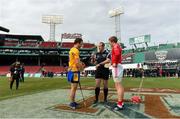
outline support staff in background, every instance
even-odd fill
[[[20,66],[20,82],[24,82],[24,74],[25,70],[23,62]]]

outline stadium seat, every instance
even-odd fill
[[[4,42],[4,46],[17,46],[18,45],[18,41],[10,40],[5,40]]]
[[[41,43],[40,43],[39,47],[50,48],[56,48],[57,46],[57,42],[43,42]]]
[[[1,66],[0,69],[0,75],[6,75],[8,72],[9,74],[10,66]]]
[[[69,42],[63,42],[62,45],[63,48],[69,48],[73,47],[74,44]]]
[[[93,44],[87,43],[83,43],[83,48],[94,48],[96,46]]]
[[[149,46],[149,48],[148,46],[146,50],[151,51],[156,51],[158,48],[158,46]]]
[[[62,45],[63,48],[72,48],[74,44],[70,42],[63,42]],[[87,43],[83,43],[83,48],[94,48],[96,46],[93,44]]]
[[[46,71],[47,72],[60,73],[65,71],[64,67],[62,66],[46,66],[44,67]]]
[[[21,46],[26,47],[36,47],[37,46],[37,42],[35,41],[24,41],[21,45]]]
[[[65,71],[64,67],[62,66],[46,66],[44,67],[46,71],[47,72],[60,73]],[[33,74],[41,72],[40,71],[41,66],[24,66],[25,70],[25,73]],[[10,68],[10,66],[1,66],[0,69],[0,75],[5,75],[9,72]]]
[[[35,73],[39,72],[40,68],[42,67],[38,66],[25,66],[24,69],[25,67],[25,72],[28,73]]]

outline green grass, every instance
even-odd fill
[[[2,100],[19,96],[31,94],[44,91],[59,89],[67,88],[70,86],[68,82],[67,82],[65,78],[60,78],[62,77],[56,78],[27,78],[25,79],[25,83],[20,83],[20,87],[19,90],[15,90],[15,81],[14,84],[13,90],[12,92],[9,88],[9,82],[6,77],[0,77],[0,100]],[[144,80],[143,87],[146,88],[167,88],[176,89],[180,89],[180,79],[173,78],[169,79],[161,78],[145,78]],[[139,78],[125,78],[122,82],[125,88],[129,88],[138,87],[140,83],[141,79]],[[82,86],[94,86],[95,84],[94,78],[82,78],[81,83]],[[109,83],[109,87],[113,88],[114,87],[114,83],[112,79],[110,79]]]

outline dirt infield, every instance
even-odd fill
[[[131,96],[137,92],[131,92],[125,91],[125,98],[125,109],[118,112],[112,111],[114,110],[109,110],[103,102],[103,91],[101,91],[100,96],[100,101],[97,105],[93,104],[94,98],[94,90],[88,88],[88,90],[83,90],[84,95],[85,97],[86,107],[84,107],[84,102],[83,102],[81,94],[79,90],[77,92],[77,100],[80,105],[78,109],[74,110],[70,109],[68,103],[69,105],[69,100],[64,97],[69,97],[69,90],[65,89],[56,90],[44,92],[39,93],[30,95],[22,96],[15,98],[0,101],[0,118],[25,118],[29,117],[38,118],[71,118],[75,117],[80,118],[132,118],[143,118],[143,116],[150,118],[180,118],[179,113],[180,112],[179,108],[173,109],[172,106],[180,107],[179,100],[180,95],[176,93],[177,94],[171,93],[155,93],[157,92],[149,93],[144,93],[144,92],[140,94],[143,100],[140,104],[133,104],[131,101]],[[117,95],[115,89],[110,89],[108,97],[109,102],[117,102]],[[171,104],[171,101],[175,101],[176,102]]]
[[[180,118],[180,116],[178,116],[172,115],[165,105],[163,103],[161,99],[160,100],[160,96],[163,96],[163,94],[161,95],[155,95],[151,94],[145,95],[147,94],[141,94],[141,96],[144,96],[144,101],[140,102],[143,104],[144,104],[145,109],[145,113],[153,117],[158,118]],[[70,109],[68,105],[59,105],[55,107],[56,109],[65,110],[69,110],[75,112],[82,112],[91,113],[95,113],[99,110],[91,107],[93,103],[94,98],[95,100],[94,96],[90,96],[92,97],[88,97],[85,101],[87,106],[85,108],[83,102],[84,101],[81,101],[79,102],[80,106],[81,107],[75,110]],[[155,93],[153,92],[164,93],[179,93],[180,91],[180,90],[168,89],[161,89],[155,88],[157,89],[144,89],[140,90],[144,93],[145,92]],[[126,89],[126,93],[128,91],[134,92],[137,92],[138,89],[136,88],[132,88],[134,89]],[[93,87],[83,87],[84,90],[93,90]],[[102,102],[103,98],[103,94],[101,91],[100,95],[100,99]],[[109,99],[112,95],[116,95],[115,91],[114,93],[109,93]],[[126,99],[123,101],[127,102],[131,102],[131,99]],[[108,100],[111,101],[116,102],[116,99],[112,99],[114,100]],[[110,91],[114,91],[114,89],[110,89]]]
[[[169,111],[165,106],[162,101],[161,102],[160,96],[154,95],[145,95],[145,113],[146,113],[154,117],[159,118],[180,118],[180,115],[179,117],[177,116],[172,115]]]
[[[143,88],[139,91],[141,92],[145,92],[156,93],[180,93],[180,90],[174,89],[170,89],[156,88]],[[128,88],[124,90],[129,91],[136,92],[140,89],[136,88],[129,88],[128,90]]]
[[[180,118],[180,116],[176,116],[172,115],[166,107],[161,100],[159,95],[142,95],[145,97],[144,101],[140,102],[143,103],[145,106],[144,105],[145,109],[145,113],[153,117],[158,118]],[[62,105],[62,104],[55,107],[57,109],[64,110],[68,111],[68,110],[72,112],[78,112],[91,113],[95,113],[99,110],[95,108],[93,108],[91,107],[93,103],[94,97],[93,95],[92,97],[90,97],[85,100],[86,104],[86,108],[84,105],[83,101],[78,102],[80,105],[78,109],[74,110],[73,110],[67,105]],[[103,93],[101,92],[100,97],[101,102],[103,99]],[[127,102],[131,102],[131,100],[130,99],[126,99],[123,101]],[[115,102],[117,100],[108,100],[111,101]],[[109,95],[111,98],[112,94],[112,93],[110,93]],[[114,92],[113,94],[115,94]]]
[[[68,110],[73,112],[77,112],[90,113],[95,113],[99,110],[98,109],[92,108],[89,107],[93,104],[94,96],[92,96],[87,98],[86,97],[85,102],[82,100],[76,103],[80,104],[79,105],[77,109],[73,110],[67,105],[61,104],[55,107],[55,109],[59,109],[68,111]],[[100,94],[100,98],[101,100],[103,96],[101,95],[103,94]]]
[[[175,93],[179,94],[180,93],[180,89],[169,89],[171,88],[167,89],[166,87],[166,89],[162,88],[141,88],[140,92],[145,92],[145,93],[149,92],[150,93]],[[125,88],[125,92],[138,92],[139,88]],[[82,87],[83,90],[94,90],[94,87]],[[109,88],[109,91],[117,91],[113,88]]]
[[[91,97],[88,97],[84,100],[86,101],[81,100],[77,102],[79,105],[77,109],[73,110],[67,105],[62,104],[55,106],[55,109],[58,109],[68,111],[74,112],[87,113],[97,113],[98,111],[98,109],[96,108],[91,107],[93,104],[95,97],[93,96],[89,96]],[[103,100],[103,93],[100,93],[99,98],[100,102],[104,101]]]

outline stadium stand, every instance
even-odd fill
[[[174,48],[175,48],[175,44],[159,44],[159,50],[167,49]]]
[[[0,66],[0,75],[7,75],[5,74],[9,73],[10,66]]]
[[[180,48],[180,43],[177,43],[177,48]]]
[[[58,42],[44,41],[44,40],[41,36],[35,35],[20,35],[4,34],[0,34],[0,59],[1,63],[0,70],[0,75],[6,75],[9,71],[10,66],[13,62],[18,61],[23,62],[25,66],[25,72],[33,76],[34,74],[41,73],[41,63],[45,63],[44,67],[47,73],[48,72],[52,72],[56,74],[61,74],[59,73],[65,72],[65,68],[62,66],[67,66],[68,62],[68,55],[69,49],[75,45],[71,42],[61,42],[63,43]],[[156,57],[155,52],[159,50],[165,50],[169,52],[167,56],[167,62],[171,65],[168,67],[171,67],[172,63],[170,62],[175,62],[175,65],[180,62],[179,52],[180,47],[180,43],[174,44],[170,43],[172,44],[161,44],[154,46],[148,46],[147,48],[141,47],[142,48],[127,49],[123,49],[123,58],[126,57],[124,61],[124,65],[126,63],[153,63],[153,64],[157,62],[157,58]],[[97,48],[95,44],[87,43],[83,43],[83,47],[80,50],[80,54],[82,59],[85,58],[90,58],[92,53],[97,51]],[[173,72],[175,69],[175,67],[173,67]],[[171,70],[166,67],[165,69]]]
[[[44,67],[47,72],[60,73],[65,71],[65,68],[62,66],[46,66]]]
[[[69,48],[73,47],[74,44],[69,42],[63,42],[61,45],[61,47],[65,48]]]
[[[59,73],[64,72],[64,67],[62,66],[44,66],[44,68],[46,71],[47,72]],[[30,73],[35,73],[42,72],[40,71],[41,67],[42,66],[25,66],[25,72]]]
[[[0,26],[0,31],[7,32],[11,31],[10,30],[4,27]]]
[[[60,45],[64,48],[72,48],[74,44],[71,42],[64,42]],[[93,44],[87,43],[83,43],[83,47],[81,48],[92,48],[97,47]]]
[[[5,40],[4,42],[4,46],[18,46],[18,41],[14,40]]]
[[[148,51],[156,51],[158,48],[158,46],[150,46],[145,49]]]
[[[26,41],[22,42],[21,46],[24,47],[36,47],[38,43],[36,42],[38,41]]]
[[[44,67],[46,71],[47,72],[52,72],[56,74],[56,73],[60,73],[65,71],[65,68],[62,66],[46,66]],[[29,73],[32,74],[42,72],[40,71],[41,67],[42,66],[24,66],[25,70],[25,73]],[[0,66],[0,75],[7,75],[5,74],[9,73],[10,66]]]
[[[39,47],[50,48],[56,48],[57,46],[57,42],[43,42],[41,43],[40,43]]]
[[[27,73],[38,73],[39,72],[41,67],[39,66],[24,66],[26,74]]]
[[[96,46],[93,44],[87,43],[83,43],[83,48],[94,48]]]

